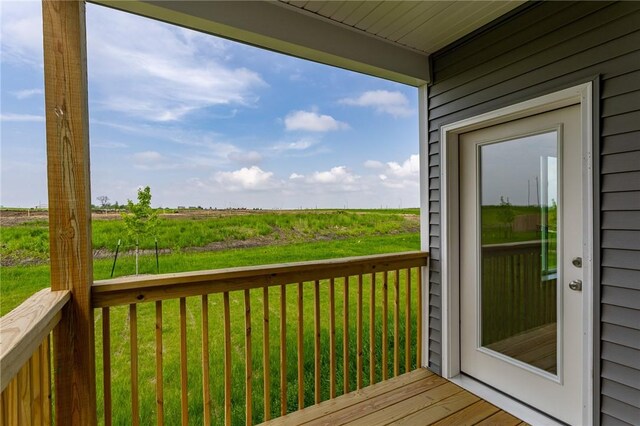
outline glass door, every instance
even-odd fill
[[[569,424],[579,424],[582,417],[583,344],[582,321],[584,313],[583,299],[577,284],[585,277],[580,262],[583,251],[582,149],[579,105],[575,105],[459,135],[460,281],[460,364],[462,372]]]

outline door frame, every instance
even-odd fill
[[[582,292],[584,309],[583,324],[584,347],[582,352],[584,365],[582,397],[583,403],[583,419],[585,424],[593,424],[594,388],[594,329],[593,325],[594,311],[594,250],[593,246],[594,226],[594,215],[593,114],[593,82],[589,82],[456,122],[441,126],[441,206],[441,247],[442,253],[441,266],[442,288],[442,376],[448,379],[460,376],[460,283],[459,279],[460,263],[459,178],[459,134],[568,106],[578,104],[580,108],[583,150],[583,206],[584,222],[583,229],[585,237],[583,266],[585,275]]]

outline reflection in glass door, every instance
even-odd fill
[[[558,273],[558,203],[559,199],[558,132],[554,131],[478,146],[479,208],[479,248],[481,275],[480,308],[480,346],[555,375],[558,371],[557,281]]]

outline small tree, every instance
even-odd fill
[[[100,195],[102,196],[98,196],[97,199],[101,204],[102,209],[106,211],[109,206],[109,197],[105,195]]]
[[[150,187],[148,186],[142,189],[138,189],[137,196],[138,202],[134,203],[130,200],[127,201],[127,213],[121,213],[129,237],[135,241],[136,248],[135,255],[136,275],[138,275],[139,243],[141,238],[150,234],[154,234],[158,219],[158,212],[151,207],[151,194]]]

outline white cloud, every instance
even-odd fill
[[[351,184],[355,182],[360,177],[353,174],[344,166],[338,166],[334,167],[327,171],[316,171],[308,178],[308,182],[312,183],[329,184],[334,184],[338,183],[345,184]]]
[[[378,176],[379,179],[385,187],[398,189],[416,187],[419,185],[419,155],[413,154],[401,164],[397,162],[388,162],[383,165],[383,170]]]
[[[228,42],[195,32],[101,7],[88,5],[87,12],[89,75],[92,83],[96,84],[99,97],[97,108],[112,110],[152,121],[175,121],[194,111],[214,107],[237,105],[254,105],[257,101],[256,89],[266,85],[257,72],[244,68],[231,67],[227,62],[226,51]]]
[[[393,176],[402,178],[409,177],[418,177],[420,168],[419,161],[419,156],[416,154],[412,155],[406,160],[401,164],[394,162],[388,162],[387,165],[388,169],[388,173]]]
[[[355,98],[346,98],[339,101],[340,104],[364,107],[370,107],[374,108],[376,112],[389,114],[395,117],[404,117],[413,115],[414,111],[409,106],[409,101],[404,94],[398,91],[374,90],[376,91],[368,91]]]
[[[303,179],[304,177],[304,175],[293,172],[289,177],[290,180]]]
[[[381,162],[376,160],[368,160],[364,162],[364,167],[372,169],[380,169],[385,167],[384,163]]]
[[[260,168],[256,166],[248,168],[245,167],[235,171],[229,172],[218,172],[213,175],[213,180],[224,187],[229,190],[239,190],[243,189],[252,190],[262,190],[272,188],[277,184],[274,180],[272,172],[264,171]]]
[[[14,93],[17,99],[21,100],[24,99],[34,96],[41,95],[44,93],[43,89],[35,88],[33,89],[28,89],[16,91]]]
[[[276,151],[301,151],[310,148],[318,143],[318,141],[313,139],[308,138],[304,138],[291,142],[286,142],[278,143],[271,148]]]
[[[28,114],[19,114],[10,113],[6,114],[0,114],[0,121],[11,122],[45,122],[45,117],[40,115]]]
[[[317,132],[323,132],[339,130],[348,128],[347,124],[339,121],[328,115],[320,114],[316,112],[299,110],[289,113],[285,118],[285,127],[287,131],[298,130]]]

